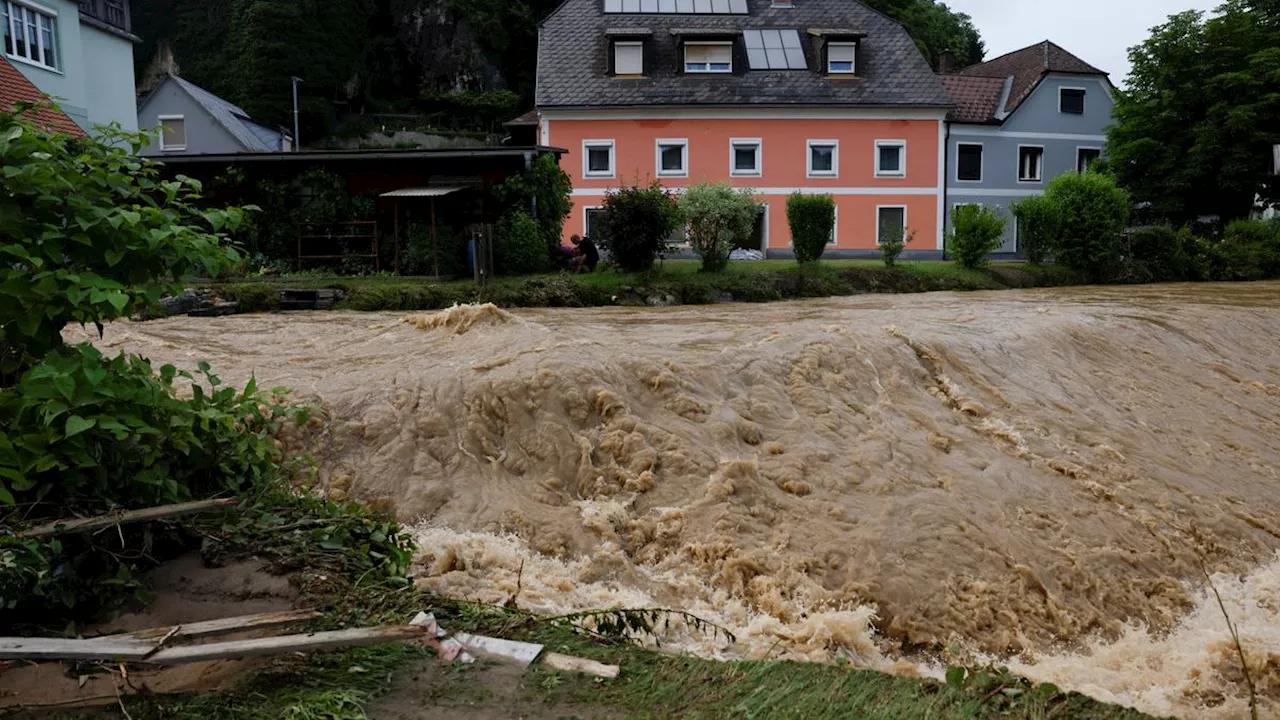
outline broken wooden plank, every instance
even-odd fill
[[[527,668],[543,650],[544,645],[467,634],[458,632],[451,637],[456,640],[467,650],[478,657],[491,659],[514,663],[522,668]]]
[[[543,657],[543,664],[555,670],[589,674],[604,678],[616,678],[620,672],[620,667],[616,665],[608,665],[587,659],[553,653],[546,653]]]
[[[225,507],[237,503],[237,498],[224,498],[222,499],[206,500],[128,511],[116,512],[97,517],[60,520],[16,533],[19,538],[32,538],[66,534],[93,532],[121,525],[193,515]]]
[[[322,617],[321,613],[311,610],[294,610],[288,611],[244,616],[208,621],[145,629],[129,633],[99,636],[91,639],[104,642],[122,638],[132,638],[142,640],[158,640],[165,637],[168,641],[178,642],[213,637],[249,631],[272,629],[311,621]]]
[[[30,661],[79,660],[111,662],[128,662],[144,660],[155,648],[156,642],[123,637],[112,641],[54,638],[0,638],[0,660],[26,660]]]
[[[367,645],[426,638],[426,628],[415,626],[390,626],[375,628],[363,628],[272,637],[267,638],[165,648],[145,659],[146,663],[160,665],[172,665],[222,659],[262,656]]]

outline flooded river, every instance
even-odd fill
[[[618,605],[684,608],[735,631],[737,644],[671,627],[663,645],[708,655],[831,660],[841,655],[868,667],[933,674],[946,660],[1007,662],[1026,675],[1159,714],[1234,717],[1246,711],[1243,674],[1219,607],[1206,592],[1206,569],[1238,625],[1267,712],[1280,706],[1280,283],[1130,287],[864,297],[792,303],[651,309],[554,309],[507,312],[468,306],[433,315],[308,313],[112,324],[100,344],[188,367],[207,359],[228,382],[289,386],[302,396],[318,396],[333,416],[322,451],[321,486],[389,506],[415,527],[424,550],[418,584],[452,595],[500,603],[514,592],[521,565],[521,606],[549,613]]]

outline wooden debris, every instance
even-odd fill
[[[544,645],[459,633],[455,633],[452,638],[460,643],[466,650],[478,657],[510,662],[515,664],[522,668],[527,668],[538,656],[543,651]]]
[[[222,659],[270,655],[420,639],[426,636],[425,628],[416,626],[391,626],[374,628],[363,628],[174,647],[162,647],[158,638],[148,640],[127,635],[87,639],[21,638],[0,638],[0,660],[54,661],[75,660],[106,662],[132,662],[159,665],[172,665]]]
[[[425,629],[415,626],[390,626],[375,628],[365,628],[272,637],[267,638],[175,647],[164,649],[146,659],[147,663],[159,665],[172,665],[222,659],[262,656],[367,645],[425,638]]]
[[[570,672],[578,672],[593,675],[604,678],[617,678],[620,672],[620,667],[616,665],[607,665],[588,659],[552,653],[546,653],[543,657],[543,664],[555,670]]]
[[[171,639],[179,642],[259,630],[270,629],[307,622],[320,618],[322,614],[312,610],[294,610],[289,611],[228,618],[211,621],[145,629],[129,633],[99,636],[90,639],[100,641],[110,641],[128,637],[143,640],[161,639],[161,645]]]
[[[214,510],[232,505],[238,501],[235,497],[191,502],[137,510],[118,512],[96,517],[60,520],[16,533],[19,538],[34,538],[66,534],[88,533],[121,525],[193,515]]]

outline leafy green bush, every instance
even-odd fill
[[[1130,205],[1128,193],[1117,186],[1113,177],[1094,172],[1082,174],[1070,172],[1053,179],[1046,188],[1045,197],[1056,207],[1059,220],[1059,231],[1054,253],[1058,262],[1085,275],[1092,280],[1103,280],[1116,269],[1122,254],[1123,231],[1129,219]]]
[[[1214,263],[1217,276],[1224,280],[1255,280],[1280,277],[1280,220],[1239,220],[1228,225],[1221,240],[1213,249]]]
[[[539,234],[537,224],[527,213],[518,210],[509,212],[502,217],[495,228],[493,253],[495,272],[500,275],[518,275],[546,271],[549,260],[548,249],[543,239]]]
[[[686,189],[679,201],[681,210],[688,223],[690,244],[702,259],[702,270],[708,272],[719,272],[727,266],[730,253],[736,245],[750,239],[760,209],[749,189],[736,190],[727,183],[699,183]]]
[[[1056,244],[1059,230],[1060,219],[1058,210],[1051,199],[1043,195],[1035,195],[1013,204],[1011,209],[1016,219],[1018,230],[1018,244],[1031,264],[1042,264],[1047,255]]]
[[[410,227],[401,262],[401,273],[405,275],[418,276],[435,275],[437,268],[442,277],[466,277],[468,273],[466,248],[450,227],[437,227],[436,238],[432,241],[430,224],[425,223],[416,223]]]
[[[833,235],[835,222],[835,204],[831,195],[804,195],[798,192],[788,197],[787,208],[787,217],[792,239],[793,248],[797,261],[801,263],[815,262],[820,259]]]
[[[973,269],[986,267],[989,261],[988,255],[1002,246],[1004,232],[1007,220],[1004,216],[982,205],[971,204],[956,206],[952,212],[952,225],[947,234],[947,250],[962,267]]]
[[[897,227],[890,224],[885,224],[880,228],[879,247],[882,255],[882,259],[886,267],[894,267],[898,258],[907,246],[915,237],[915,231]]]
[[[572,186],[571,179],[560,167],[555,157],[551,155],[542,155],[534,161],[531,171],[528,175],[513,175],[494,189],[494,195],[507,211],[521,210],[530,213],[535,205],[537,229],[546,246],[546,252],[549,258],[562,244],[563,226],[573,207],[571,198]]]
[[[1128,250],[1127,257],[1130,267],[1125,270],[1129,279],[1144,282],[1202,280],[1208,278],[1208,246],[1188,229],[1176,229],[1167,225],[1133,228],[1127,232]]]
[[[628,272],[642,272],[651,269],[658,256],[666,250],[668,237],[683,223],[677,199],[654,180],[647,186],[628,186],[607,194],[597,221],[597,237],[592,238],[601,247],[609,252],[612,260],[622,270]]]

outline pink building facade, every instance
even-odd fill
[[[706,0],[711,13],[680,13],[679,0],[569,0],[543,24],[540,40],[538,92],[540,143],[568,149],[560,164],[573,180],[574,211],[565,225],[565,236],[592,233],[595,213],[611,188],[656,180],[675,191],[704,180],[752,189],[765,208],[754,241],[771,256],[788,256],[792,250],[785,203],[794,192],[832,195],[837,206],[836,231],[828,252],[835,256],[874,253],[885,226],[903,229],[913,238],[907,250],[916,255],[940,254],[942,246],[946,116],[951,100],[901,25],[853,0],[795,0],[793,5],[761,0]]]

